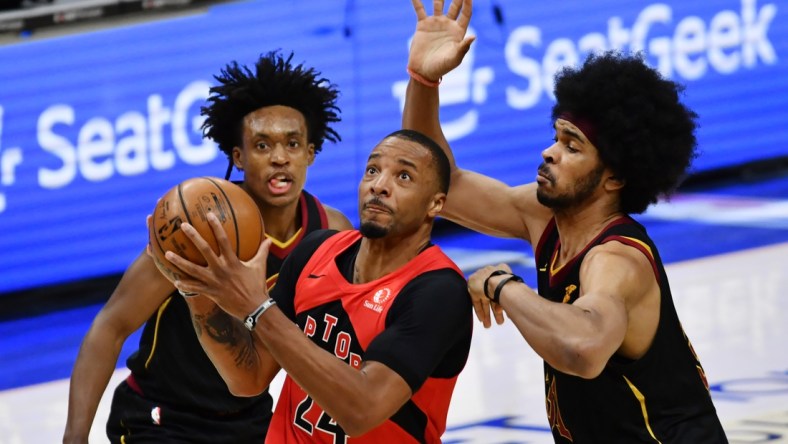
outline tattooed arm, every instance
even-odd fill
[[[263,344],[254,338],[251,332],[246,329],[241,322],[228,314],[206,296],[185,297],[191,312],[194,329],[203,348],[232,392],[236,396],[256,396],[267,388],[273,378],[279,372],[280,367],[267,351]]]

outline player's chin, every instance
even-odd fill
[[[373,221],[366,220],[362,220],[360,226],[359,230],[364,237],[371,239],[376,239],[385,237],[389,232],[389,227],[385,226]]]

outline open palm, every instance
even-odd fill
[[[411,0],[418,18],[416,30],[412,40],[408,64],[409,69],[432,81],[436,81],[459,65],[474,39],[472,36],[466,38],[466,33],[471,18],[472,0],[453,0],[445,16],[443,12],[443,0],[433,0],[433,16],[428,16],[420,0]]]

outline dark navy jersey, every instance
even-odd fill
[[[200,414],[212,414],[225,415],[229,414],[270,415],[273,401],[267,391],[257,397],[236,397],[231,395],[225,383],[204,351],[195,333],[189,309],[183,298],[175,291],[147,322],[142,333],[138,350],[126,362],[132,373],[128,381],[130,386],[146,398],[169,406],[191,411]],[[301,219],[301,227],[292,238],[284,242],[275,241],[271,248],[267,264],[270,275],[268,286],[273,286],[284,258],[307,234],[315,230],[327,228],[326,214],[321,202],[303,190],[300,200],[299,214]]]
[[[321,231],[312,234],[289,256],[282,269],[280,279],[272,294],[282,312],[293,320],[314,343],[354,368],[360,368],[364,361],[378,361],[399,374],[411,388],[413,395],[391,418],[365,434],[351,438],[287,375],[267,437],[268,443],[438,443],[445,429],[449,404],[457,377],[467,361],[472,333],[472,308],[466,282],[460,270],[437,246],[431,245],[399,269],[371,282],[353,285],[353,268],[362,239],[359,231]]]
[[[589,249],[612,240],[640,250],[650,261],[661,292],[659,321],[653,342],[645,355],[634,361],[614,354],[601,374],[593,379],[586,379],[562,373],[544,362],[547,417],[556,443],[674,443],[717,444],[728,443],[713,405],[704,371],[678,319],[663,265],[655,246],[642,225],[625,216],[612,222],[573,259],[559,268],[554,267],[560,250],[560,241],[554,219],[549,223],[536,248],[538,287],[541,296],[553,302],[570,304],[575,302],[581,293],[579,274],[582,262]]]

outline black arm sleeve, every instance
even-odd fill
[[[441,269],[422,274],[407,284],[399,294],[388,314],[386,329],[370,343],[363,359],[381,362],[402,376],[415,394],[428,377],[449,378],[457,376],[464,366],[469,353],[472,331],[472,306],[465,279],[452,269]]]
[[[295,287],[299,277],[312,255],[325,240],[337,232],[336,230],[316,230],[306,235],[301,241],[285,259],[280,270],[276,283],[270,292],[270,297],[276,301],[278,307],[287,317],[295,322],[296,319],[294,305]]]

